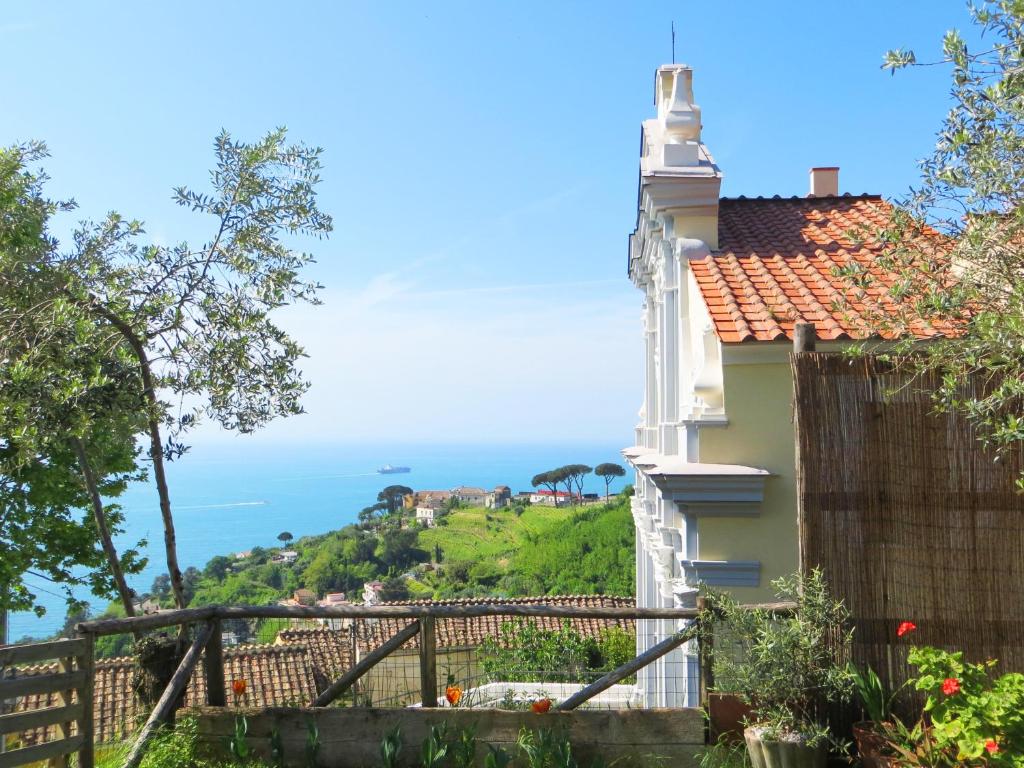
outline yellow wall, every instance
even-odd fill
[[[739,601],[765,601],[773,596],[770,582],[780,576],[792,574],[798,567],[797,500],[795,477],[795,446],[792,419],[792,378],[790,364],[786,362],[755,364],[728,364],[724,366],[724,391],[728,426],[702,428],[699,440],[699,461],[706,463],[738,464],[768,469],[773,475],[766,480],[764,500],[759,517],[701,517],[698,523],[700,560],[759,560],[761,564],[760,588],[735,588],[730,590]]]

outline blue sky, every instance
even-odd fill
[[[693,65],[695,96],[703,111],[704,139],[724,172],[723,195],[805,194],[810,165],[840,165],[842,191],[900,195],[916,178],[916,160],[928,153],[946,105],[946,72],[932,67],[891,77],[878,68],[887,47],[914,47],[920,59],[937,58],[943,31],[969,26],[965,4],[958,1],[787,2],[247,3],[4,3],[0,32],[6,63],[0,72],[0,143],[42,138],[50,145],[51,194],[76,198],[80,217],[96,217],[113,208],[147,222],[148,236],[163,242],[205,239],[209,225],[172,205],[169,191],[176,184],[202,185],[212,160],[211,139],[222,128],[250,139],[277,125],[326,150],[321,203],[336,221],[332,239],[310,246],[319,259],[311,274],[325,284],[325,307],[288,309],[281,320],[307,347],[308,415],[273,424],[258,441],[629,441],[641,395],[639,296],[625,277],[626,237],[634,222],[640,121],[652,114],[653,71],[670,58],[669,22],[677,23],[677,60]]]

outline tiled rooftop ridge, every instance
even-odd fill
[[[821,340],[863,338],[869,335],[887,336],[883,329],[872,329],[868,315],[892,305],[881,286],[891,285],[895,278],[876,264],[884,246],[871,235],[888,225],[893,205],[876,195],[845,195],[826,197],[721,198],[719,206],[719,248],[702,259],[691,261],[689,265],[721,342],[734,343],[753,341],[784,341],[792,338],[797,321],[813,323]],[[880,280],[865,293],[855,291],[835,273],[853,260],[858,261]],[[937,335],[935,328],[915,328],[915,335],[924,338]],[[853,231],[863,237],[863,241],[850,237]]]

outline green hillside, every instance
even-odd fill
[[[596,593],[631,595],[634,591],[634,530],[627,496],[612,498],[611,503],[572,508],[557,508],[534,505],[519,509],[490,510],[473,508],[455,510],[445,517],[443,526],[422,531],[419,537],[420,547],[433,555],[439,547],[442,559],[437,569],[426,571],[414,590],[437,597],[488,595],[512,596],[565,593]]]
[[[190,566],[183,575],[189,604],[270,604],[305,588],[316,596],[342,590],[358,603],[365,583],[377,579],[384,583],[383,600],[488,596],[505,597],[567,593],[629,595],[634,593],[634,529],[627,496],[619,495],[609,502],[570,508],[523,504],[500,510],[461,506],[443,513],[436,528],[424,529],[415,523],[410,512],[402,510],[316,536],[303,537],[278,548],[255,548],[244,557],[215,556],[201,570]],[[156,578],[149,596],[166,606],[172,604],[167,576]],[[97,649],[101,656],[125,653],[126,635],[116,644],[104,643]],[[121,610],[116,603],[109,606],[106,615],[117,615]],[[281,551],[289,549],[291,560],[282,561]],[[244,633],[250,630],[241,626],[235,630]]]

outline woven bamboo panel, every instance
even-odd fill
[[[1014,485],[1023,467],[1019,450],[999,460],[980,443],[972,426],[960,416],[936,412],[929,391],[936,381],[899,375],[885,362],[869,356],[853,359],[837,354],[807,353],[793,356],[802,568],[822,567],[833,591],[850,609],[856,625],[854,656],[857,662],[870,664],[887,683],[899,686],[912,672],[905,660],[911,642],[964,651],[969,660],[999,659],[1003,669],[1024,670],[1024,498]],[[895,631],[902,620],[912,620],[920,629],[900,640]],[[980,379],[963,381],[964,393],[984,386]]]

